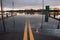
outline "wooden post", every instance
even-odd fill
[[[2,20],[4,32],[6,32],[5,28],[5,24],[3,14],[3,9],[2,0],[1,1],[1,12]]]

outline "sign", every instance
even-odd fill
[[[45,22],[48,22],[49,17],[48,19],[49,13],[50,12],[49,9],[50,9],[49,6],[46,6],[45,13]]]

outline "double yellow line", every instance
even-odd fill
[[[34,40],[34,38],[31,27],[30,22],[28,19],[25,25],[24,33],[23,40],[28,40],[28,32],[29,32],[29,36],[30,40]],[[28,30],[29,30],[30,31],[28,31]]]

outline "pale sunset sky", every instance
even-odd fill
[[[13,9],[11,8],[18,9],[41,9],[42,7],[42,0],[2,0],[3,2],[3,6],[4,10]],[[49,5],[50,5],[50,8],[60,8],[60,0],[44,0],[44,6]],[[14,7],[12,7],[12,1],[14,1]],[[1,4],[1,0],[0,0],[0,4]]]

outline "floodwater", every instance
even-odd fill
[[[5,19],[5,24],[6,32],[18,32],[23,30],[25,26],[26,20],[28,20],[29,18],[30,22],[30,23],[33,29],[38,29],[36,28],[40,29],[42,21],[42,15],[36,14],[32,15],[28,14],[29,15],[21,14],[20,15],[8,18],[9,19]],[[42,26],[43,24],[41,31],[45,33],[45,34],[57,36],[60,36],[60,29],[57,29],[58,23],[60,21],[54,20],[56,19],[49,18],[49,22],[45,22],[45,20],[44,22],[45,18],[43,14],[43,22]],[[0,21],[0,32],[3,32],[3,28],[2,21]]]

